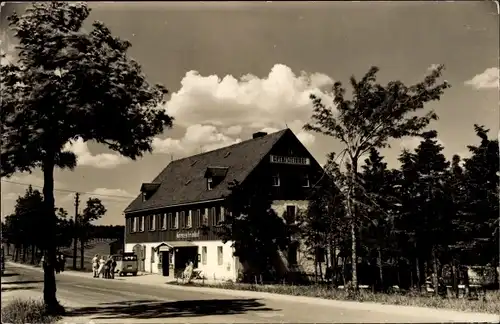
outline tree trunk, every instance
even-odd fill
[[[43,293],[46,309],[49,314],[59,314],[64,313],[64,309],[59,303],[56,296],[57,289],[56,288],[55,272],[56,254],[55,238],[56,234],[56,219],[55,210],[54,187],[54,179],[55,155],[46,150],[46,157],[43,166],[44,183],[43,190],[46,223],[46,251],[47,249],[46,262],[44,268],[44,286]]]
[[[338,262],[337,261],[336,246],[336,242],[334,239],[333,244],[330,244],[331,263],[332,271],[332,283],[336,288],[337,284],[337,266]]]
[[[421,277],[421,273],[419,257],[417,255],[415,258],[415,264],[416,282],[416,286],[419,291],[422,285]]]
[[[84,253],[85,245],[85,241],[82,237],[82,239],[80,239],[80,270],[83,270],[84,268]]]
[[[432,256],[433,274],[432,278],[433,280],[433,284],[435,292],[435,295],[438,296],[439,294],[439,276],[438,269],[437,258],[436,254],[435,247],[432,247]]]
[[[13,257],[14,261],[14,262],[18,262],[19,254],[19,249],[20,249],[19,245],[16,245],[14,249],[14,254],[13,252],[14,258]]]
[[[78,243],[77,234],[76,236],[77,230],[77,215],[75,218],[74,231],[73,248],[73,270],[76,270],[77,266],[77,257]]]
[[[458,277],[456,265],[456,261],[455,258],[452,258],[451,266],[452,278],[453,292],[455,293],[455,297],[458,298],[459,298],[458,278]]]
[[[358,289],[357,262],[357,226],[356,222],[357,218],[356,211],[356,207],[354,203],[353,203],[356,197],[356,190],[354,190],[357,185],[357,157],[351,157],[351,166],[352,168],[351,173],[350,186],[347,199],[348,205],[347,211],[349,217],[351,221],[351,254],[352,277],[351,279],[352,287],[356,292]]]
[[[382,251],[380,246],[378,246],[377,249],[377,263],[379,270],[379,289],[382,290],[384,289],[384,283],[383,272],[382,255]]]
[[[35,264],[35,258],[36,246],[33,244],[31,248],[31,264]]]

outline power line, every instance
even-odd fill
[[[114,198],[134,199],[135,197],[130,196],[110,195],[104,194],[100,194],[89,192],[85,192],[73,190],[65,189],[55,189],[54,187],[54,191],[58,192],[75,193],[85,194],[95,196],[107,197]],[[43,189],[43,186],[39,186],[26,183],[17,182],[8,180],[1,179],[2,182],[4,182],[12,184],[26,186],[30,186]]]

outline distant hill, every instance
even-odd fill
[[[110,243],[116,241],[116,239],[95,239],[88,242],[85,249],[84,254],[84,269],[90,271],[91,271],[92,267],[92,258],[97,254],[100,256],[106,256],[110,255]],[[61,248],[60,251],[66,255],[66,266],[69,270],[73,264],[73,243],[72,246],[65,248]],[[77,260],[77,269],[80,269],[80,254],[79,245],[78,243]]]

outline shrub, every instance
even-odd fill
[[[2,307],[1,314],[1,319],[2,323],[19,324],[29,323],[33,323],[48,324],[57,322],[60,319],[57,317],[45,315],[45,306],[43,300],[27,299],[15,299],[3,308]]]

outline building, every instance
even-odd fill
[[[155,273],[171,276],[183,270],[187,261],[193,261],[196,267],[201,270],[206,278],[218,280],[235,280],[241,267],[237,258],[233,257],[232,242],[223,243],[216,234],[217,226],[225,218],[224,199],[229,193],[228,184],[235,179],[242,185],[257,181],[272,181],[273,208],[280,216],[287,212],[287,219],[292,221],[298,210],[307,208],[307,199],[310,188],[323,174],[322,168],[289,128],[272,134],[260,132],[253,134],[253,138],[236,144],[171,162],[152,182],[142,184],[139,196],[124,210],[126,221],[125,252],[134,252],[138,255],[140,271]],[[292,265],[297,264],[299,258],[295,249],[287,252],[287,264]]]

